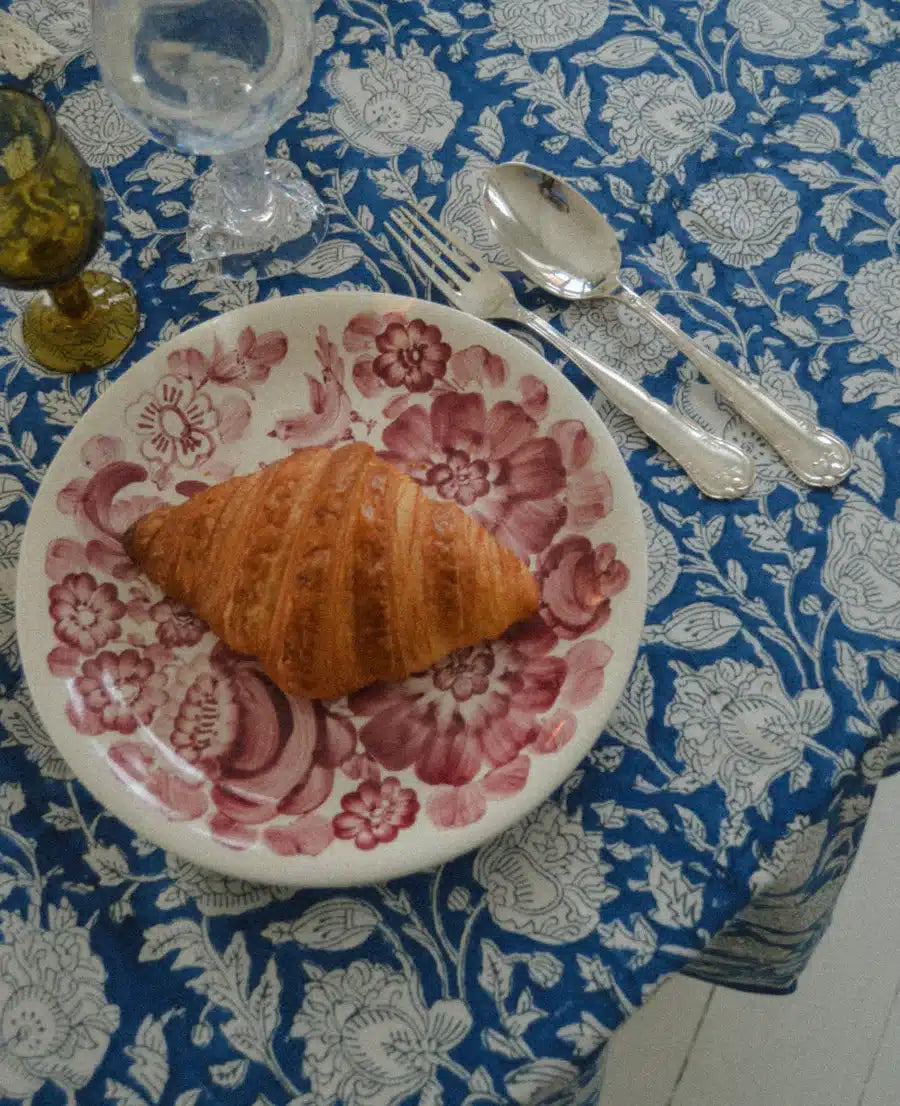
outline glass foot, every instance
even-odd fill
[[[242,211],[230,205],[220,186],[215,165],[200,177],[195,187],[193,205],[184,247],[194,262],[221,259],[222,274],[238,279],[273,276],[284,270],[285,264],[302,260],[324,239],[328,226],[328,216],[324,204],[313,189],[304,179],[298,167],[286,160],[268,158],[265,163],[265,178],[269,193],[268,202],[255,211]]]
[[[37,294],[23,313],[23,338],[28,349],[37,362],[49,370],[62,373],[73,373],[97,369],[114,361],[130,346],[138,329],[139,311],[134,291],[128,283],[106,273],[88,270],[66,287],[67,299],[61,295],[62,288]]]

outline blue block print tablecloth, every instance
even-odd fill
[[[261,284],[205,278],[177,248],[193,181],[206,163],[157,147],[113,108],[88,51],[88,16],[80,0],[12,0],[7,8],[61,51],[32,78],[98,174],[108,202],[109,231],[96,263],[135,282],[146,315],[127,361],[93,377],[57,378],[28,363],[18,320],[26,296],[0,289],[0,1047],[0,1097],[5,1102],[180,1106],[363,1106],[581,1103],[595,1098],[603,1045],[617,1025],[675,970],[746,988],[789,991],[820,936],[855,854],[878,779],[900,763],[897,702],[900,683],[900,20],[890,0],[470,0],[323,0],[317,11],[317,67],[305,107],[271,140],[271,152],[300,162],[333,209],[331,237],[309,261]],[[18,665],[12,594],[18,546],[39,479],[69,428],[125,365],[194,322],[257,299],[315,287],[422,292],[381,227],[395,201],[417,197],[493,258],[502,260],[479,205],[482,178],[490,163],[522,156],[568,176],[608,214],[620,235],[627,275],[653,302],[800,411],[809,411],[853,445],[855,473],[834,493],[803,489],[662,339],[608,301],[560,311],[568,333],[710,427],[748,446],[760,476],[751,498],[728,504],[709,502],[622,416],[595,400],[627,460],[644,501],[651,565],[649,624],[633,677],[612,724],[562,791],[504,837],[439,871],[345,894],[291,893],[217,877],[154,849],[101,810],[72,778],[36,718]]]

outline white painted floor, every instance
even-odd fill
[[[880,786],[858,858],[836,907],[834,919],[792,997],[751,996],[680,977],[673,977],[614,1037],[600,1106],[900,1106],[900,777],[891,778]]]

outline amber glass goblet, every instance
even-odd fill
[[[131,285],[109,274],[84,269],[100,245],[105,227],[104,201],[90,170],[45,104],[30,94],[14,88],[0,87],[0,285],[21,290],[40,290],[23,314],[23,339],[32,356],[47,369],[67,373],[98,368],[116,359],[132,343],[140,315]]]

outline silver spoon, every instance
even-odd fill
[[[730,405],[779,453],[792,472],[802,481],[812,486],[831,487],[843,480],[853,467],[848,446],[831,432],[786,409],[758,385],[686,335],[620,280],[621,252],[614,232],[604,216],[577,190],[548,171],[522,163],[507,163],[494,167],[488,175],[484,198],[487,216],[507,253],[537,285],[557,296],[574,302],[610,296],[634,310],[668,338],[700,371]]]

